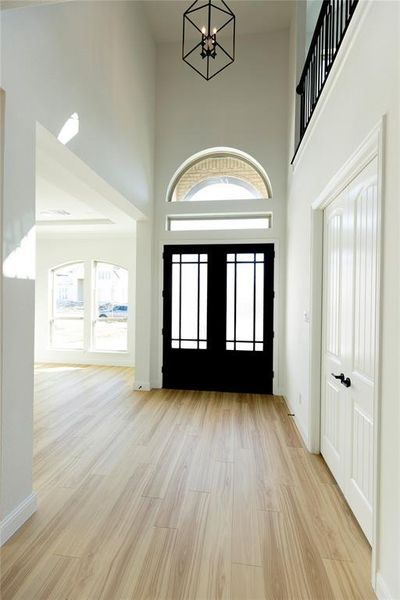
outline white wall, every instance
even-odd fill
[[[310,44],[315,28],[322,5],[322,0],[306,0],[305,5],[306,14],[305,47],[305,53],[307,54]]]
[[[84,237],[70,236],[66,234],[60,234],[53,238],[37,235],[36,249],[35,310],[35,362],[41,362],[68,363],[73,364],[97,364],[117,366],[134,366],[134,339],[136,244],[135,238],[104,236],[93,234],[88,234]],[[52,349],[49,344],[49,303],[50,293],[49,286],[50,282],[49,275],[51,269],[63,264],[82,260],[85,264],[85,296],[87,305],[91,300],[91,291],[94,285],[93,276],[93,266],[95,261],[100,261],[115,264],[128,270],[128,352],[104,352],[89,350],[60,350]],[[89,332],[91,327],[91,316],[89,310],[85,311],[85,327]]]
[[[398,281],[399,277],[399,230],[400,226],[399,199],[399,157],[400,153],[399,130],[399,73],[400,3],[384,2],[360,3],[355,14],[350,49],[342,65],[335,84],[325,99],[321,98],[322,107],[315,125],[289,176],[287,243],[287,291],[286,350],[287,398],[307,441],[310,431],[310,325],[304,321],[303,313],[310,310],[311,220],[311,203],[384,115],[387,124],[384,147],[382,315],[381,332],[381,387],[380,394],[382,439],[380,451],[380,490],[379,535],[377,547],[377,569],[393,598],[400,598],[400,393],[398,373],[400,364],[400,324],[398,306],[400,301]],[[360,27],[356,27],[359,13],[363,15]],[[292,79],[292,95],[296,82]],[[293,156],[293,145],[289,157]],[[299,404],[299,393],[303,400]]]
[[[151,217],[153,196],[154,106],[155,90],[155,52],[140,2],[74,2],[1,11],[1,85],[6,94],[5,129],[4,231],[4,254],[6,259],[18,246],[35,223],[35,140],[36,122],[40,123],[56,137],[67,118],[76,111],[80,118],[80,132],[69,144],[72,151],[142,212]],[[32,489],[32,412],[33,384],[34,280],[17,276],[4,278],[3,343],[8,352],[2,357],[3,377],[3,421],[2,425],[3,465],[1,500],[3,517],[10,514],[30,496]],[[146,313],[146,305],[137,306],[137,314]],[[27,248],[25,254],[33,256],[34,248]]]
[[[196,241],[214,242],[224,240],[272,239],[277,243],[276,274],[276,287],[275,388],[279,393],[283,378],[281,342],[284,326],[284,290],[286,186],[287,168],[287,123],[288,49],[288,30],[263,35],[245,36],[237,38],[237,61],[209,82],[205,81],[180,59],[181,47],[177,44],[161,44],[157,49],[156,158],[154,256],[153,267],[155,275],[154,290],[151,382],[156,386],[161,384],[161,248],[163,243],[178,243],[184,241]],[[175,172],[187,158],[198,152],[209,148],[222,146],[234,148],[246,152],[258,161],[266,171],[272,184],[273,200],[243,203],[221,202],[217,205],[196,202],[196,206],[182,203],[166,203],[166,196],[168,185]],[[256,210],[273,210],[273,229],[267,232],[181,233],[165,231],[166,214],[188,210],[214,212]]]

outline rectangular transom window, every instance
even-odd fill
[[[227,255],[227,303],[226,326],[226,350],[257,351],[263,351],[264,347],[264,253],[236,253]]]
[[[208,258],[207,254],[173,254],[172,259],[172,325],[171,348],[176,349],[207,349],[207,280]]]
[[[174,217],[170,216],[167,219],[167,231],[183,231],[228,230],[263,229],[270,229],[272,221],[272,214],[263,214],[264,215],[218,216],[204,216],[200,217],[194,216],[187,216],[183,217],[179,216]]]

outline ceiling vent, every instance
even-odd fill
[[[62,209],[50,209],[48,210],[44,210],[40,211],[40,215],[45,216],[70,216],[68,215],[72,214],[67,211]]]

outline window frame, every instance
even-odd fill
[[[48,328],[47,337],[49,350],[56,352],[76,352],[81,353],[90,352],[98,354],[129,354],[131,351],[129,337],[130,318],[129,313],[130,283],[130,269],[117,263],[104,260],[77,259],[58,264],[49,268],[48,273],[48,295],[47,316]],[[103,264],[125,270],[127,277],[127,317],[109,316],[101,318],[101,322],[126,322],[126,344],[125,349],[102,349],[96,347],[95,324],[100,320],[97,316],[97,264]],[[56,279],[57,273],[60,269],[67,268],[73,265],[81,265],[83,270],[83,310],[81,315],[71,316],[56,316],[56,304],[57,300],[56,291]],[[76,347],[71,347],[55,344],[55,333],[54,328],[57,321],[82,321],[82,343]],[[105,282],[112,281],[106,277]],[[123,306],[122,302],[117,304]]]
[[[189,200],[186,198],[179,200],[174,200],[175,189],[184,175],[194,166],[204,160],[212,158],[234,158],[242,161],[251,167],[261,178],[268,194],[259,198],[269,200],[273,197],[272,187],[268,176],[261,164],[248,154],[237,149],[225,147],[219,148],[211,148],[200,152],[192,156],[181,164],[172,177],[168,186],[166,197],[166,202],[181,202],[183,203]],[[214,200],[204,200],[204,202],[214,202]]]
[[[273,226],[273,213],[271,211],[263,213],[237,213],[215,214],[192,214],[188,213],[183,215],[167,215],[166,220],[166,231],[171,233],[184,232],[210,232],[215,231],[219,232],[228,231],[232,232],[237,231],[270,231]],[[197,228],[177,229],[173,229],[173,223],[184,222],[192,223],[210,221],[210,223],[243,221],[259,221],[261,220],[267,220],[267,227],[224,227]]]

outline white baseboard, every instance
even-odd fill
[[[376,585],[375,592],[378,599],[379,600],[396,600],[394,595],[392,594],[391,593],[388,587],[381,574],[378,572],[376,576]]]
[[[7,540],[29,519],[36,510],[37,506],[37,494],[33,491],[29,496],[22,501],[18,506],[1,521],[0,526],[0,546],[4,545]]]
[[[150,391],[151,389],[151,387],[150,382],[136,381],[135,381],[133,385],[133,389],[136,391]]]

